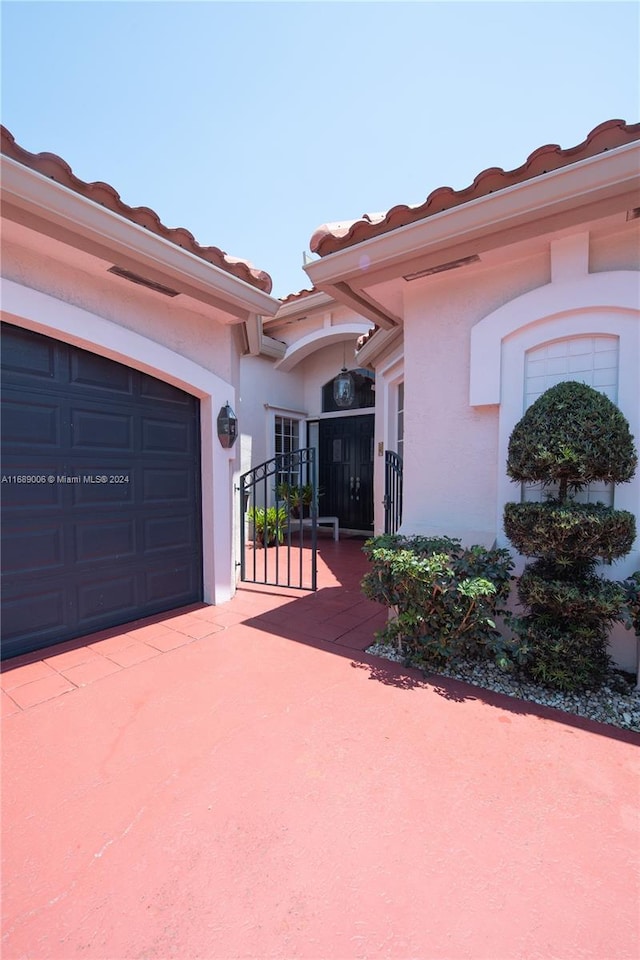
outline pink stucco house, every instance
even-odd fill
[[[623,410],[636,437],[640,436],[640,126],[609,120],[572,148],[541,146],[516,171],[483,170],[466,190],[435,189],[424,203],[318,228],[310,241],[315,258],[305,268],[313,287],[278,302],[271,297],[269,276],[212,248],[202,250],[187,231],[168,231],[149,210],[126,208],[112,188],[78,181],[59,157],[26,155],[7,133],[3,139],[3,318],[14,337],[28,336],[15,356],[31,355],[31,368],[9,370],[5,380],[24,424],[38,375],[72,385],[46,400],[54,410],[86,409],[102,416],[87,417],[82,451],[54,429],[58,412],[43,419],[34,446],[9,438],[10,456],[47,473],[57,454],[70,451],[82,466],[99,449],[121,464],[125,443],[150,491],[149,503],[120,503],[121,541],[105,543],[104,552],[128,546],[132,557],[126,576],[107,558],[113,584],[140,583],[113,617],[134,617],[170,583],[170,563],[190,569],[185,586],[201,583],[201,597],[219,604],[234,592],[240,508],[233,489],[240,474],[290,447],[314,447],[321,493],[320,513],[337,517],[342,531],[379,532],[385,528],[386,461],[397,453],[403,460],[402,532],[444,533],[470,542],[505,544],[501,523],[503,503],[522,495],[505,477],[507,438],[529,402],[561,379],[581,379],[605,391]],[[99,602],[94,588],[99,525],[81,524],[77,489],[60,488],[61,501],[30,515],[29,500],[18,497],[8,534],[39,544],[59,593],[42,601],[42,623],[59,611],[64,622],[66,588],[73,593],[73,616]],[[50,576],[28,567],[37,551],[20,548],[9,581],[15,592],[15,630],[19,634],[30,578]],[[240,442],[227,451],[216,440],[216,411],[228,401],[239,416]],[[355,393],[348,407],[336,405],[331,387],[344,365],[353,373]],[[620,630],[611,638],[614,657],[629,669],[635,663],[635,641]],[[615,504],[640,515],[640,478],[615,490]],[[610,571],[618,579],[640,567],[637,541],[632,554]],[[177,458],[173,473],[158,474],[153,452]],[[181,516],[193,534],[185,545],[171,516]],[[159,494],[171,489],[177,499],[162,513]],[[163,409],[160,383],[176,388]],[[75,382],[68,372],[85,365],[85,374]],[[97,495],[93,519],[107,508]],[[58,628],[44,625],[39,636],[48,638]],[[611,497],[611,491],[592,490],[590,496]],[[92,375],[90,357],[103,358]]]

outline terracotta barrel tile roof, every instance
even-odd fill
[[[280,299],[282,305],[300,300],[319,292],[316,287],[309,288],[304,288],[297,292],[292,293]]]
[[[131,207],[124,203],[115,189],[104,182],[86,183],[75,176],[70,166],[59,156],[46,152],[33,154],[21,147],[10,132],[2,125],[1,130],[1,153],[23,165],[51,179],[128,220],[142,227],[232,275],[267,293],[272,290],[272,280],[269,274],[254,267],[248,261],[231,257],[215,246],[201,246],[187,229],[182,227],[172,228],[166,227],[155,212],[147,207]]]
[[[381,328],[377,325],[376,325],[365,334],[359,337],[356,342],[357,344],[356,353],[360,351],[371,339],[378,331]]]
[[[604,122],[591,131],[583,142],[571,148],[563,149],[556,144],[542,146],[535,150],[519,168],[509,171],[496,167],[484,169],[468,187],[457,191],[449,187],[440,187],[433,191],[422,204],[417,206],[396,205],[384,214],[366,214],[359,220],[321,225],[314,233],[310,242],[310,250],[322,257],[438,213],[568,165],[640,139],[640,123],[629,125],[622,120],[613,120]]]

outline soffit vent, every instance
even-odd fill
[[[136,284],[141,285],[165,296],[172,297],[178,296],[180,292],[161,284],[147,279],[126,269],[118,267],[114,265],[107,271],[113,274]]]
[[[480,258],[476,253],[474,255],[462,258],[442,264],[409,274],[403,276],[404,281],[411,281],[442,272],[459,268],[475,262],[479,262]]]

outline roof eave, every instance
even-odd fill
[[[304,269],[316,287],[346,302],[340,293],[341,285],[349,290],[345,296],[405,273],[408,261],[483,239],[483,248],[504,244],[506,235],[519,229],[520,237],[547,231],[551,217],[572,209],[592,216],[598,205],[610,212],[619,207],[621,212],[630,191],[640,189],[640,142],[634,142],[520,183],[353,245],[307,264]]]
[[[0,161],[3,201],[3,216],[42,231],[68,244],[123,268],[137,270],[152,280],[161,277],[179,292],[229,313],[229,322],[242,322],[252,313],[271,316],[279,309],[279,301],[248,283],[85,197],[2,154]]]
[[[385,353],[402,337],[403,333],[401,328],[386,330],[378,329],[374,332],[363,346],[358,350],[356,355],[359,365],[375,367],[381,356]]]
[[[271,317],[268,323],[275,324],[281,321],[304,316],[314,311],[327,308],[335,304],[335,298],[327,293],[317,291],[306,295],[303,297],[284,303],[280,302],[279,307],[275,316]]]

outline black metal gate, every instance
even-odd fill
[[[306,590],[317,590],[317,491],[314,448],[303,448],[279,455],[243,474],[240,478],[241,543],[240,548],[241,581]]]
[[[384,498],[385,518],[385,534],[392,534],[397,531],[402,521],[403,473],[403,461],[399,454],[386,450],[385,455],[385,494]]]

